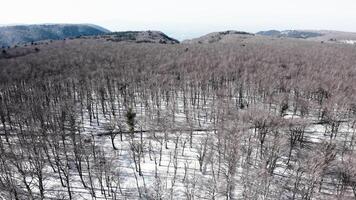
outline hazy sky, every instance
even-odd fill
[[[356,32],[356,0],[260,0],[187,0],[102,0],[98,1],[86,0],[0,0],[0,24],[24,24],[47,23],[91,23],[100,25],[113,31],[130,30],[161,30],[174,37],[180,39],[192,37],[210,32],[230,29],[254,32],[269,29],[330,29]]]

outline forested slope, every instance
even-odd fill
[[[5,26],[0,26],[0,46],[5,47],[17,45],[23,45],[23,44],[45,40],[58,40],[72,37],[87,36],[99,35],[111,32],[110,31],[101,27],[95,25],[85,24],[44,24],[42,25],[27,25]]]
[[[0,59],[0,194],[6,199],[211,199],[356,199],[356,135],[355,131],[356,109],[356,50],[353,46],[293,40],[248,37],[248,39],[229,43],[193,44],[176,44],[120,43],[98,39],[77,39],[38,45],[38,50],[26,55]]]

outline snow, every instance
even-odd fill
[[[354,45],[355,43],[356,45],[356,40],[340,40],[341,43],[350,44]]]
[[[137,102],[134,108],[136,114],[137,124],[136,130],[156,130],[142,133],[142,142],[140,133],[136,133],[132,136],[128,134],[123,134],[123,142],[118,134],[115,138],[114,143],[118,149],[114,150],[112,146],[110,136],[98,136],[102,133],[107,132],[104,127],[111,123],[119,121],[123,123],[123,128],[127,130],[124,117],[109,117],[99,113],[98,123],[95,118],[90,123],[88,113],[85,113],[84,120],[78,117],[81,127],[82,134],[89,136],[94,135],[96,148],[100,149],[106,159],[104,165],[110,173],[110,178],[115,185],[114,189],[118,199],[139,199],[139,192],[147,199],[157,199],[159,195],[164,199],[187,199],[191,194],[197,199],[226,199],[225,192],[228,170],[228,160],[225,160],[225,155],[219,156],[218,134],[214,130],[213,122],[209,121],[210,115],[215,109],[211,98],[207,98],[206,105],[202,105],[198,108],[190,107],[191,115],[197,115],[189,124],[184,108],[183,98],[180,94],[175,98],[179,99],[176,105],[167,105],[163,102],[160,108],[160,124],[156,123],[158,115],[148,116],[151,111]],[[278,149],[281,156],[277,161],[273,176],[266,176],[267,171],[255,167],[265,165],[260,159],[258,142],[251,146],[251,157],[253,161],[247,161],[240,154],[247,150],[241,147],[237,153],[236,172],[231,178],[235,184],[233,193],[237,199],[244,199],[244,184],[256,185],[255,189],[258,190],[258,180],[264,177],[266,181],[271,183],[271,188],[265,190],[282,191],[277,187],[279,183],[292,184],[284,177],[293,176],[295,172],[286,165],[287,156],[285,154],[289,149]],[[44,170],[46,174],[45,185],[48,199],[62,196],[67,197],[66,188],[62,187],[57,173],[53,173],[48,165]],[[305,134],[305,140],[311,143],[317,144],[329,139],[329,133],[325,126],[320,124],[315,124],[307,127]],[[83,187],[79,176],[74,167],[71,171],[71,187],[74,195],[73,199],[92,199],[90,190]],[[142,176],[136,171],[133,155],[132,145],[143,146],[142,151],[138,155],[141,160]],[[336,142],[350,141],[350,127],[342,123]],[[107,188],[106,194],[101,193],[99,181],[95,179],[93,183],[96,199],[105,199],[105,195],[111,194]],[[210,147],[206,152],[206,156],[200,171],[199,156],[206,141]],[[249,135],[256,134],[253,129],[246,129],[239,139],[247,143]],[[287,119],[300,119],[301,117],[289,111],[283,118]],[[88,171],[84,169],[83,174],[85,180],[88,180]],[[253,162],[256,166],[245,169],[249,162]],[[202,131],[192,131],[192,139],[189,129],[200,128]],[[116,105],[122,113],[126,112],[122,106]],[[273,145],[273,140],[268,140],[266,145]],[[317,119],[309,117],[312,123]],[[116,125],[114,131],[120,130]],[[251,196],[254,191],[249,191]],[[218,164],[221,158],[221,165]],[[93,165],[97,168],[102,167]],[[93,174],[97,176],[101,174]]]

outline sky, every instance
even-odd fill
[[[289,29],[309,29],[349,31],[356,32],[356,0],[259,0],[143,0],[102,0],[98,1],[88,0],[0,0],[0,25],[19,24],[68,23],[89,23],[102,26],[112,31],[139,30],[160,30],[171,36],[181,40],[199,36],[211,32],[227,30],[235,30],[253,32],[272,29],[282,30]]]

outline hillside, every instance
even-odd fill
[[[32,42],[29,44],[25,44],[20,47],[16,46],[12,48],[2,48],[0,54],[0,59],[7,59],[25,56],[29,54],[34,54],[38,53],[44,48],[51,46],[55,46],[54,44],[62,43],[63,44],[71,43],[71,40],[80,41],[98,41],[103,42],[103,41],[115,43],[135,43],[170,44],[179,44],[179,41],[170,37],[159,31],[126,31],[124,32],[120,32],[104,33],[99,35],[79,36],[75,38],[68,38],[67,40],[59,41],[50,41],[46,40],[39,42]]]
[[[21,44],[29,43],[44,40],[56,40],[80,36],[98,35],[111,32],[103,28],[95,25],[79,24],[51,24],[49,25],[26,25],[8,26],[4,26],[0,27],[0,46],[11,46]]]
[[[219,42],[225,43],[229,43],[234,42],[241,41],[241,39],[245,39],[253,36],[255,35],[250,33],[239,31],[229,30],[227,31],[215,32],[202,36],[201,37],[183,41],[183,43],[190,44],[207,44]]]
[[[322,35],[314,38],[312,39],[315,41],[325,41],[341,43],[352,44],[356,44],[356,33],[352,32],[333,31],[327,30],[320,30],[316,31],[313,31]]]
[[[210,43],[211,35],[197,42],[171,45],[158,42],[140,42],[130,33],[116,35],[117,41],[108,36],[84,37],[5,49],[4,57],[0,61],[0,194],[3,199],[65,199],[82,200],[93,199],[102,200],[131,199],[164,200],[221,199],[310,200],[331,199],[354,200],[356,196],[356,67],[356,48],[350,45],[285,38],[278,38],[240,33],[223,32]]]
[[[177,44],[180,42],[179,41],[170,37],[159,31],[126,31],[122,32],[114,32],[103,36],[107,41],[122,42],[126,42],[145,43],[151,43],[172,44]]]
[[[329,30],[288,30],[282,31],[274,30],[270,30],[268,31],[262,31],[255,33],[258,35],[268,36],[282,38],[292,38],[303,39],[322,42],[347,43],[345,44],[356,44],[356,33],[350,32],[333,31]]]
[[[291,30],[280,31],[274,30],[270,30],[268,31],[262,31],[255,33],[259,35],[260,35],[276,37],[280,37],[297,38],[304,39],[318,37],[323,35],[323,34],[316,32],[305,31]]]

